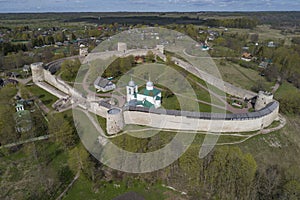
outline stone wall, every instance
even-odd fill
[[[70,92],[70,90],[72,87],[65,83],[66,82],[60,81],[59,81],[57,77],[53,75],[52,75],[50,71],[44,70],[44,81],[56,88],[65,93],[69,95],[71,95]]]
[[[91,112],[104,118],[107,118],[107,113],[109,109],[110,108],[107,108],[103,106],[99,105],[99,103],[93,102],[91,103],[90,104],[88,110]]]
[[[272,122],[278,118],[279,106],[279,104],[275,101],[271,111],[268,107],[264,108],[270,110],[262,110],[261,113],[266,113],[265,115],[261,114],[261,116],[256,115],[253,112],[253,117],[240,117],[239,119],[237,114],[236,118],[212,119],[207,119],[177,115],[165,114],[161,114],[152,112],[130,111],[124,111],[124,116],[125,124],[129,124],[142,125],[152,127],[165,129],[198,131],[215,132],[247,132],[256,131],[267,127],[272,124]]]
[[[253,92],[237,87],[218,78],[199,69],[186,62],[183,61],[177,58],[173,57],[172,59],[175,63],[176,64],[189,72],[204,80],[204,81],[229,94],[234,96],[242,98],[246,98],[250,99],[256,96],[257,94]]]

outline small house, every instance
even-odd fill
[[[109,80],[105,78],[101,77],[99,77],[95,80],[94,85],[94,86],[98,93],[99,92],[105,92],[113,90],[116,88],[116,85]]]
[[[268,67],[269,63],[264,61],[260,63],[259,66],[261,68],[266,69]]]
[[[17,85],[19,82],[17,80],[13,79],[7,79],[4,81],[4,85],[9,85],[9,84],[13,85]]]
[[[210,50],[210,47],[208,45],[204,44],[203,46],[202,44],[202,51],[206,51]]]
[[[243,52],[241,59],[247,62],[250,62],[253,58],[253,56],[249,53],[245,52],[244,54]]]
[[[31,118],[30,111],[24,109],[24,105],[20,102],[19,101],[16,105],[16,112],[14,116],[14,117],[16,124],[15,128],[18,133],[22,133],[30,131],[32,127],[32,122]]]
[[[81,44],[79,47],[79,55],[82,56],[87,56],[88,54],[88,47],[84,46],[86,45]]]
[[[22,69],[23,71],[24,72],[29,73],[30,71],[30,66],[28,65],[24,65]]]
[[[136,56],[135,59],[135,63],[140,64],[144,63],[145,61],[144,57],[140,56]]]
[[[276,47],[275,43],[272,41],[270,41],[267,46],[270,48],[272,48]]]
[[[8,77],[14,78],[18,78],[22,75],[20,73],[16,72],[9,72],[6,74]]]

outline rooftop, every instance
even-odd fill
[[[108,85],[111,84],[111,80],[110,82],[108,79],[101,77],[99,77],[95,80],[94,85],[96,85],[103,88]]]
[[[162,92],[158,89],[154,88],[152,89],[154,90],[148,90],[145,88],[144,88],[138,93],[146,96],[156,97],[154,96],[156,96],[160,93]]]

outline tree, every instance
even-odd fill
[[[59,179],[62,184],[68,184],[68,182],[70,182],[74,175],[73,174],[68,165],[63,166],[59,171],[58,174]]]
[[[204,162],[205,162],[202,179],[205,185],[205,188],[211,193],[214,198],[231,199],[249,199],[250,191],[250,186],[253,182],[255,175],[257,166],[255,161],[253,157],[249,154],[243,154],[239,148],[235,147],[223,147],[215,150],[212,155],[205,158]]]
[[[71,40],[74,41],[77,39],[76,35],[72,32],[71,36]]]
[[[266,87],[267,88],[265,84],[262,80],[258,80],[251,88],[252,91],[257,92],[262,91],[266,91]]]
[[[66,36],[65,36],[64,32],[60,32],[56,34],[55,37],[55,41],[58,42],[64,42],[66,40]]]
[[[155,56],[153,52],[152,51],[148,51],[145,57],[147,63],[148,62],[154,62],[155,60]]]
[[[46,36],[45,39],[45,44],[50,45],[55,43],[54,37],[51,35],[50,36]]]
[[[280,169],[275,165],[271,165],[273,166],[268,166],[266,170],[262,171],[258,171],[257,178],[257,198],[260,199],[279,199],[280,192],[281,194],[280,188],[282,184],[282,175]]]
[[[273,65],[272,65],[268,67],[264,70],[264,72],[265,76],[267,80],[267,81],[272,82],[277,80],[279,76],[279,71],[277,66]]]
[[[287,182],[283,187],[283,195],[285,199],[293,200],[297,200],[300,199],[300,183],[298,182],[299,181],[294,180]]]
[[[78,71],[81,65],[81,64],[79,59],[75,59],[73,60],[66,60],[62,63],[61,68],[62,74],[62,78],[68,81],[71,81],[75,79]]]
[[[172,65],[175,63],[172,61],[172,57],[169,55],[167,55],[166,58],[166,64],[168,65]]]
[[[61,115],[59,114],[58,114],[51,116],[49,119],[49,134],[55,135],[54,136],[56,144],[57,143],[61,145],[64,149],[68,149],[73,147],[77,142],[77,136],[75,128],[70,123],[70,122]]]
[[[214,40],[215,44],[221,46],[225,46],[226,42],[226,40],[222,37],[220,37]]]
[[[285,113],[286,114],[300,114],[300,94],[293,91],[287,91],[285,95],[278,98],[278,100],[280,103],[280,108],[281,112]]]
[[[0,107],[0,142],[3,144],[1,145],[9,143],[14,142],[15,142],[19,136],[15,131],[15,121],[13,116],[15,112],[15,108],[11,106],[10,101],[16,93],[16,88],[12,86],[5,86],[4,88],[0,89],[0,97],[1,95],[0,102],[1,106]]]

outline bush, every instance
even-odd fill
[[[290,92],[286,95],[282,96],[277,100],[280,102],[280,111],[286,114],[300,114],[300,94],[298,93]]]
[[[60,182],[63,182],[61,183],[66,184],[71,181],[74,175],[73,174],[69,167],[69,165],[68,167],[67,165],[63,167],[59,170],[58,175]]]

